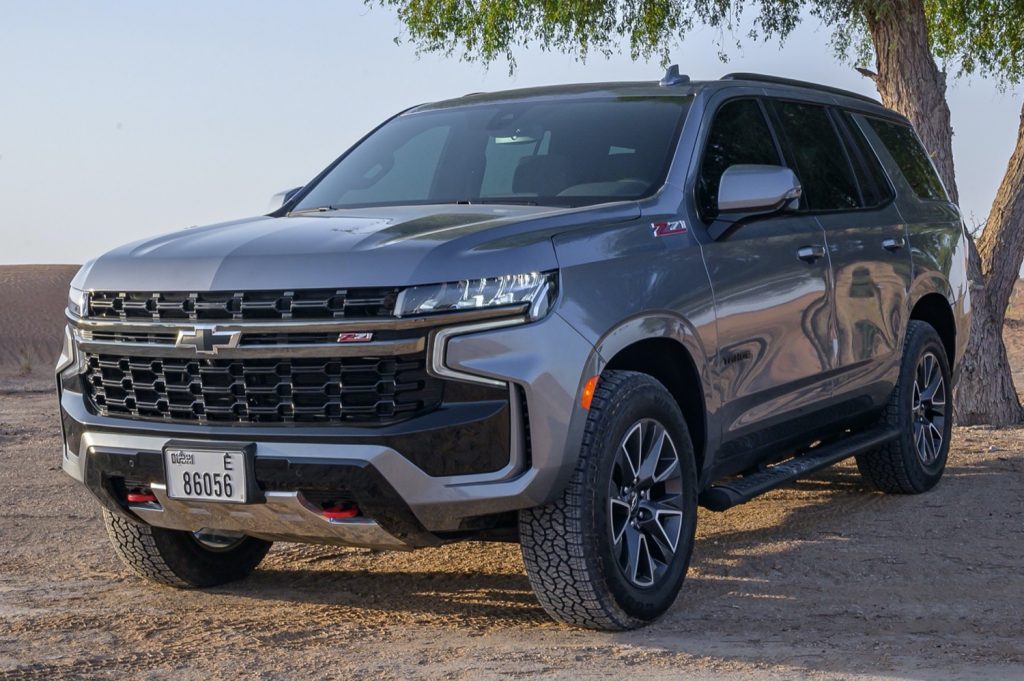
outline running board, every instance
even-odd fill
[[[755,497],[862,452],[883,445],[899,436],[900,430],[890,426],[883,426],[845,437],[834,443],[768,467],[762,471],[712,486],[701,494],[699,500],[701,505],[713,511],[723,511],[751,500]]]

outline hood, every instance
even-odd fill
[[[185,291],[400,286],[422,284],[558,268],[550,237],[568,229],[633,220],[641,214],[634,201],[578,209],[498,205],[444,205],[354,209],[281,217],[262,216],[198,228],[192,228],[123,246],[96,259],[80,273],[75,285],[91,290],[148,291]]]

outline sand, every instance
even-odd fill
[[[21,375],[45,375],[51,371],[59,355],[69,283],[79,266],[65,265],[25,265],[21,266],[0,266],[0,376]]]

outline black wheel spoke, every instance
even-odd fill
[[[646,446],[644,447],[637,477],[639,482],[645,484],[653,483],[658,465],[662,455],[662,451],[668,434],[661,425],[652,422],[647,429]]]
[[[613,545],[617,545],[621,542],[623,534],[629,524],[630,516],[630,507],[628,503],[613,497],[610,501],[610,521],[613,538]]]

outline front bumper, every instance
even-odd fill
[[[450,370],[507,382],[508,401],[446,404],[434,411],[385,428],[346,428],[311,426],[218,426],[149,421],[103,416],[90,410],[82,393],[64,387],[60,399],[65,438],[64,471],[86,485],[108,509],[157,526],[192,531],[205,528],[237,531],[268,539],[319,542],[383,548],[412,548],[435,544],[443,538],[487,529],[507,513],[549,502],[559,494],[574,467],[586,414],[578,405],[577,395],[586,377],[598,372],[592,346],[555,313],[540,322],[452,336],[439,356]],[[256,481],[264,498],[244,505],[175,501],[166,497],[162,452],[174,440],[253,446]],[[508,462],[498,470],[445,476],[444,467],[427,465],[430,456],[442,461],[475,433],[484,432],[501,419],[507,424]],[[322,515],[317,501],[330,498],[356,502],[363,514],[357,518],[331,521]],[[158,499],[155,503],[127,504],[122,493],[125,481],[145,484]]]

